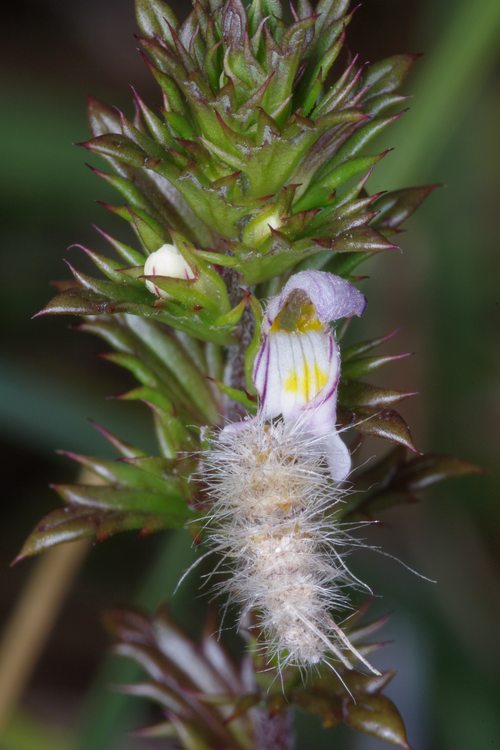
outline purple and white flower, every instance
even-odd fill
[[[347,281],[330,273],[318,271],[303,271],[291,276],[279,295],[269,300],[262,326],[263,340],[254,365],[253,380],[260,399],[259,418],[263,420],[272,419],[281,415],[284,421],[299,421],[303,430],[318,438],[329,466],[332,478],[339,483],[349,475],[351,464],[350,452],[337,432],[336,418],[338,385],[340,376],[340,351],[329,323],[342,317],[360,316],[365,309],[366,300],[363,294]]]

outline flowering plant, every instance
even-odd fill
[[[280,0],[195,0],[190,15],[180,23],[164,0],[135,0],[145,59],[162,92],[162,109],[156,112],[134,91],[134,119],[92,99],[88,105],[92,137],[83,147],[106,160],[112,171],[96,173],[119,191],[126,204],[107,207],[129,225],[135,237],[133,246],[99,230],[117,258],[82,248],[101,274],[98,279],[72,268],[74,281],[59,283],[59,293],[41,313],[83,315],[81,330],[101,336],[113,349],[108,359],[130,371],[139,383],[121,399],[144,402],[152,413],[158,444],[158,456],[104,432],[121,457],[116,462],[69,453],[72,459],[98,476],[102,483],[61,485],[56,488],[64,503],[35,527],[20,555],[26,557],[59,543],[87,537],[102,539],[122,530],[158,531],[186,526],[209,553],[220,556],[211,573],[224,572],[215,590],[239,607],[238,623],[248,648],[236,666],[209,630],[197,648],[163,611],[152,617],[126,610],[109,613],[108,622],[122,652],[142,663],[150,679],[129,689],[160,702],[166,719],[154,734],[175,737],[184,748],[291,748],[290,705],[319,715],[328,727],[342,722],[405,748],[409,746],[399,712],[381,692],[393,674],[379,672],[366,658],[375,645],[364,640],[382,623],[360,624],[364,605],[356,607],[351,590],[371,590],[347,568],[347,554],[362,543],[356,532],[384,507],[407,498],[434,481],[470,470],[470,466],[447,457],[417,453],[408,426],[393,406],[411,394],[364,383],[364,376],[403,355],[372,354],[388,337],[345,346],[343,336],[351,317],[363,315],[366,302],[354,269],[375,253],[391,250],[399,228],[433,189],[427,186],[370,194],[366,183],[375,165],[387,152],[367,154],[367,145],[402,113],[400,87],[415,58],[399,54],[367,67],[345,52],[346,30],[352,18],[348,0],[299,0],[288,23]],[[353,449],[369,435],[391,442],[391,450],[369,466],[352,471]]]

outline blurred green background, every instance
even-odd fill
[[[384,138],[385,145],[396,147],[371,179],[374,190],[428,182],[444,183],[414,218],[402,242],[403,254],[387,254],[368,265],[369,314],[352,330],[356,336],[379,335],[399,326],[399,336],[387,345],[391,351],[410,350],[416,354],[385,375],[395,386],[421,392],[405,411],[421,448],[455,454],[486,467],[486,474],[448,483],[424,497],[423,503],[386,513],[384,527],[374,532],[371,540],[438,581],[429,585],[387,559],[360,558],[357,565],[383,597],[376,610],[394,612],[383,636],[394,640],[379,659],[379,665],[399,669],[388,692],[401,709],[415,750],[487,750],[500,747],[498,674],[500,629],[498,461],[499,267],[500,88],[499,81],[500,3],[496,0],[365,0],[350,28],[349,45],[369,61],[401,51],[425,52],[409,84],[414,96],[408,113]],[[84,98],[87,92],[129,110],[128,84],[133,82],[149,102],[156,102],[156,92],[137,53],[132,0],[30,0],[4,9],[1,138],[1,288],[0,433],[4,503],[1,560],[1,615],[5,623],[34,567],[31,561],[9,570],[8,566],[31,527],[57,502],[47,484],[72,478],[73,468],[55,454],[56,448],[109,455],[109,448],[88,421],[90,416],[124,437],[151,447],[149,421],[140,408],[107,399],[127,387],[126,375],[99,359],[102,344],[70,329],[70,319],[29,319],[50,297],[50,281],[67,275],[62,259],[76,257],[79,251],[66,248],[76,241],[100,247],[91,223],[114,229],[126,240],[128,230],[94,203],[112,196],[84,165],[85,153],[71,145],[87,137]],[[9,726],[0,735],[0,750],[139,750],[159,746],[127,735],[149,717],[149,708],[111,693],[107,684],[125,679],[131,668],[106,660],[107,638],[100,625],[100,612],[110,604],[135,601],[152,608],[170,594],[191,553],[186,538],[168,536],[141,540],[126,534],[93,549],[68,595],[60,617]],[[327,733],[304,717],[298,717],[299,747],[381,750],[384,744],[346,732]],[[174,609],[187,624],[194,616],[188,605],[196,596],[194,580],[174,600]]]

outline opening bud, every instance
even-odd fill
[[[282,224],[282,220],[278,211],[275,207],[272,207],[252,219],[245,228],[243,234],[243,240],[247,245],[254,246],[258,245],[265,241],[271,234],[271,230],[276,230],[280,228]]]

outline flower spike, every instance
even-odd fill
[[[117,239],[99,230],[117,257],[109,258],[101,250],[77,245],[97,271],[97,277],[69,267],[74,279],[56,282],[57,295],[39,314],[72,314],[86,319],[78,328],[101,338],[111,349],[101,357],[130,372],[137,384],[117,397],[123,403],[143,402],[151,411],[157,446],[154,454],[103,431],[120,457],[114,461],[68,451],[64,453],[100,482],[54,486],[65,506],[50,513],[35,527],[18,559],[64,542],[134,530],[140,535],[187,526],[197,546],[206,543],[218,557],[203,580],[239,611],[240,632],[250,645],[237,670],[217,639],[205,635],[199,644],[185,638],[164,612],[151,619],[136,612],[114,614],[111,618],[123,652],[141,659],[149,678],[127,690],[160,701],[168,721],[158,733],[186,749],[292,747],[289,706],[321,716],[326,727],[343,722],[410,750],[400,715],[381,691],[393,673],[380,674],[366,659],[376,645],[359,641],[374,631],[374,625],[353,625],[361,613],[350,593],[373,593],[347,566],[351,552],[367,546],[359,533],[389,505],[414,500],[417,491],[440,479],[479,470],[470,464],[437,454],[419,455],[403,417],[392,407],[411,393],[363,381],[374,370],[405,355],[372,351],[387,339],[356,342],[340,351],[341,320],[363,315],[367,300],[350,282],[359,265],[379,251],[392,250],[405,222],[436,185],[372,192],[367,180],[387,151],[369,145],[400,117],[406,97],[399,90],[416,56],[400,54],[369,65],[350,51],[347,34],[355,9],[346,0],[190,0],[191,11],[178,19],[165,0],[135,0],[143,59],[160,89],[161,107],[149,105],[133,88],[134,107],[130,114],[89,99],[90,140],[80,145],[106,161],[106,171],[92,167],[92,172],[119,193],[118,203],[99,203],[124,223],[132,238]],[[396,447],[378,460],[351,472],[351,455],[366,435],[392,442]],[[345,424],[358,433],[347,448],[337,422],[337,407]],[[269,300],[260,296],[268,288],[281,291]],[[308,678],[301,687],[297,669]]]

